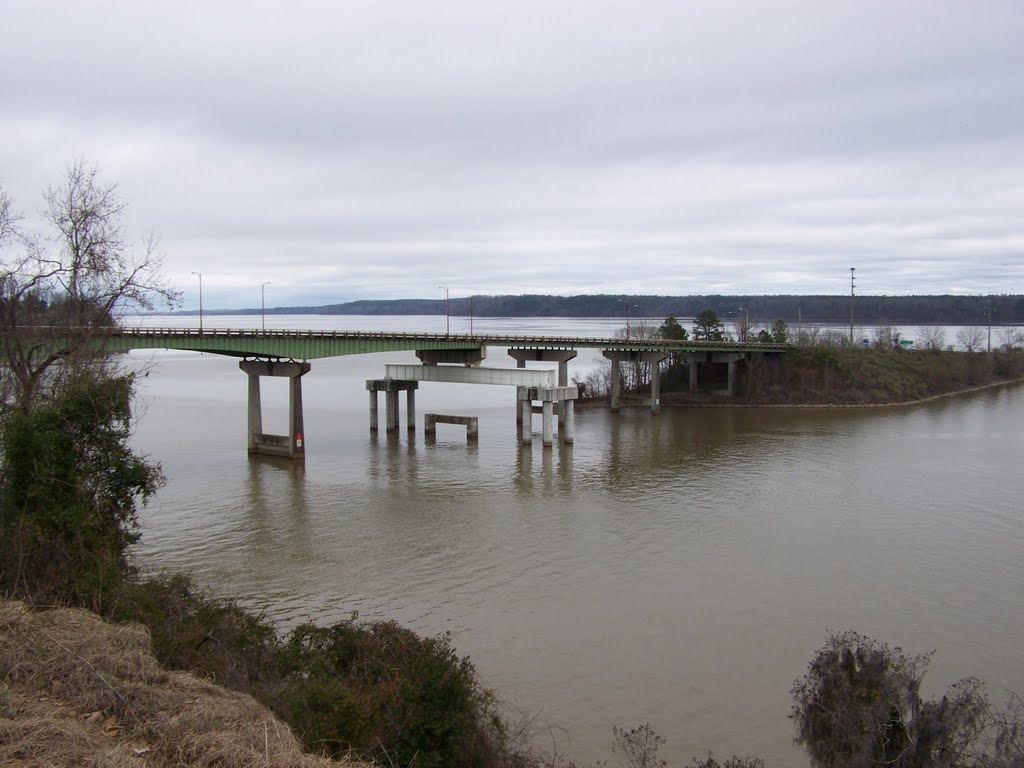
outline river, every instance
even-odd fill
[[[1003,387],[907,407],[870,409],[668,408],[655,418],[645,409],[577,409],[575,446],[522,448],[517,444],[511,388],[422,383],[416,409],[479,416],[480,442],[467,446],[462,428],[440,426],[436,442],[403,430],[397,438],[369,435],[365,379],[382,377],[385,362],[416,362],[411,352],[316,360],[303,382],[307,454],[305,465],[245,455],[246,382],[234,359],[193,353],[146,351],[129,358],[147,373],[141,378],[134,445],[162,463],[168,482],[142,514],[143,539],[136,556],[143,569],[189,570],[199,583],[265,611],[285,626],[305,619],[328,623],[357,611],[362,619],[390,618],[428,634],[451,631],[457,651],[471,656],[482,678],[510,705],[537,717],[540,745],[553,742],[577,762],[608,758],[612,727],[648,723],[668,741],[661,754],[675,765],[708,751],[761,755],[770,766],[807,764],[791,740],[789,689],[830,629],[852,628],[914,652],[936,650],[924,691],[932,696],[963,675],[982,677],[998,701],[1006,687],[1024,694],[1024,578],[1021,458],[1024,454],[1024,387]],[[268,327],[443,330],[444,318],[305,317],[268,317]],[[609,336],[621,321],[475,320],[477,331]],[[266,431],[285,432],[285,382],[263,379]],[[206,327],[258,326],[260,317],[205,319]],[[145,325],[183,326],[196,318],[144,318]],[[503,350],[491,348],[486,364],[515,367]],[[569,373],[585,372],[595,353],[583,350]],[[469,330],[461,317],[452,332]]]

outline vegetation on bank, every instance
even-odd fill
[[[652,338],[714,340],[730,338],[792,345],[784,354],[752,352],[738,368],[735,397],[728,397],[725,365],[699,364],[697,392],[689,391],[691,360],[684,354],[673,354],[660,364],[662,404],[741,403],[756,405],[869,405],[905,403],[997,383],[1020,380],[1024,375],[1024,331],[1013,329],[997,334],[991,353],[980,329],[964,329],[956,340],[956,349],[935,329],[914,349],[903,344],[899,330],[888,325],[878,329],[868,344],[851,344],[848,333],[813,331],[793,331],[781,319],[764,328],[741,321],[729,327],[710,309],[703,310],[688,331],[672,316],[658,326],[635,322],[628,331],[633,338]],[[610,390],[611,366],[606,360],[577,383],[584,398],[604,398]],[[651,369],[648,363],[622,364],[624,393],[643,393],[650,388]]]

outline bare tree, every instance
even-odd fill
[[[970,327],[968,328],[963,328],[956,334],[956,339],[961,348],[969,352],[979,351],[983,344],[985,337],[985,330],[979,327]]]
[[[941,327],[931,326],[922,329],[920,336],[922,345],[924,349],[932,351],[939,351],[945,348],[946,338],[944,330]]]
[[[65,182],[61,187],[47,189],[43,196],[47,204],[46,217],[55,230],[53,237],[57,248],[64,253],[61,259],[64,269],[58,278],[73,303],[77,303],[82,294],[82,281],[105,274],[126,250],[122,218],[126,205],[118,198],[116,184],[105,185],[100,182],[98,168],[79,159],[65,167]]]
[[[1007,327],[1000,331],[1000,344],[1003,349],[1007,351],[1024,348],[1024,329]]]
[[[901,335],[899,329],[887,324],[878,326],[874,332],[874,346],[879,349],[896,349],[900,347]]]
[[[821,333],[821,329],[817,326],[803,327],[798,330],[795,338],[795,342],[798,346],[805,347],[812,347],[818,344]]]
[[[156,237],[145,237],[138,248],[129,245],[124,235],[123,218],[125,204],[118,198],[116,186],[101,184],[97,167],[78,160],[66,167],[62,186],[46,189],[44,219],[52,229],[47,240],[24,231],[9,196],[0,189],[0,357],[2,378],[0,407],[7,408],[16,403],[27,409],[46,378],[60,371],[59,362],[86,363],[102,360],[102,345],[96,344],[96,334],[117,324],[117,313],[132,308],[151,310],[159,303],[174,304],[179,296],[165,281]]]

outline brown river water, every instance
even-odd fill
[[[404,431],[397,438],[369,435],[365,379],[382,377],[385,362],[416,362],[412,352],[317,360],[303,382],[307,453],[304,465],[245,455],[246,380],[233,358],[174,351],[132,353],[131,361],[148,369],[141,381],[135,445],[162,463],[168,482],[142,514],[143,538],[136,557],[142,568],[184,570],[219,594],[237,597],[287,626],[301,620],[331,622],[357,611],[362,619],[392,618],[423,633],[451,632],[454,644],[509,706],[536,716],[538,745],[552,743],[578,762],[608,758],[612,727],[648,723],[668,741],[660,754],[676,765],[705,752],[759,754],[771,765],[805,765],[787,718],[791,686],[830,629],[852,628],[914,652],[936,651],[924,688],[932,696],[963,675],[982,677],[996,700],[1008,689],[1024,694],[1024,474],[1024,386],[1003,387],[907,407],[826,409],[668,408],[653,418],[646,409],[578,409],[574,447],[518,446],[511,388],[422,383],[416,409],[479,416],[480,440],[467,446],[462,428],[440,426],[436,442]],[[475,330],[611,335],[610,321],[515,320]],[[408,325],[417,318],[274,318],[272,326],[438,330]],[[266,431],[286,432],[283,381],[263,380]],[[207,327],[256,326],[253,317],[206,320]],[[485,364],[515,367],[503,350],[491,349]],[[147,318],[145,324],[181,326],[195,319]],[[585,372],[594,353],[583,351],[571,372]]]

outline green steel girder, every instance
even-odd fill
[[[277,358],[303,360],[358,354],[399,351],[476,349],[482,346],[546,349],[568,349],[587,348],[617,350],[679,352],[687,351],[728,352],[753,351],[779,353],[789,349],[791,345],[711,341],[675,341],[660,339],[642,339],[497,335],[435,334],[388,332],[262,330],[179,329],[118,328],[100,334],[103,344],[109,351],[125,351],[133,349],[177,349],[240,357]]]

